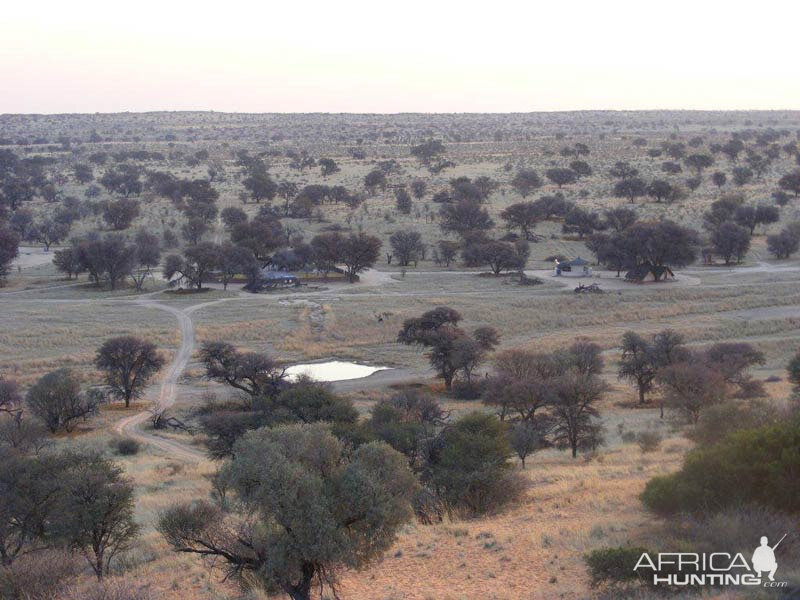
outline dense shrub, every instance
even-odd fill
[[[21,557],[9,566],[0,567],[0,597],[4,600],[50,600],[82,572],[84,565],[82,557],[77,554],[58,549],[46,550]]]
[[[659,513],[715,511],[742,504],[756,504],[790,512],[800,511],[800,449],[800,419],[795,418],[778,424],[733,433],[709,448],[697,449],[688,455],[681,470],[671,475],[657,477],[649,481],[640,498],[647,507]]]
[[[639,433],[636,437],[637,444],[639,445],[640,449],[643,453],[652,452],[658,450],[662,441],[662,437],[658,432],[652,431],[644,431]]]
[[[708,446],[719,442],[729,434],[736,431],[761,427],[775,422],[777,416],[774,407],[764,401],[758,400],[743,401],[728,401],[721,404],[709,407],[701,415],[696,425],[686,435],[699,445]]]
[[[456,380],[452,385],[452,390],[454,398],[461,400],[476,400],[480,398],[483,392],[483,387],[479,381]]]
[[[620,546],[598,549],[586,554],[584,559],[588,567],[592,586],[595,587],[602,584],[622,584],[634,582],[642,576],[641,569],[634,572],[634,567],[642,554],[649,551],[641,547]]]
[[[497,417],[478,412],[473,412],[461,418],[443,431],[436,448],[432,451],[429,465],[430,473],[429,482],[438,492],[443,501],[453,510],[471,515],[481,514],[497,509],[518,497],[523,487],[519,474],[511,471],[511,461],[512,451],[509,445],[504,425]]]
[[[682,530],[682,542],[688,542],[694,552],[739,552],[748,557],[752,551],[755,541],[759,535],[768,535],[771,546],[778,542],[783,533],[790,533],[780,544],[779,562],[796,565],[800,556],[800,542],[794,534],[797,528],[797,518],[765,507],[751,506],[733,507],[712,515],[702,515],[688,518]]]
[[[118,455],[129,456],[136,455],[139,451],[141,447],[140,442],[135,439],[126,437],[114,441],[113,445]]]

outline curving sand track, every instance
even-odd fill
[[[137,304],[166,311],[172,314],[177,318],[181,333],[181,344],[161,383],[158,397],[155,402],[156,406],[160,409],[170,408],[175,402],[177,394],[177,382],[185,369],[191,357],[195,343],[194,325],[190,317],[189,311],[192,307],[183,310],[156,302],[149,299],[145,299]],[[151,416],[147,410],[137,414],[126,417],[117,422],[113,428],[116,433],[126,435],[139,441],[147,443],[165,452],[173,457],[191,461],[203,460],[204,456],[200,451],[180,443],[170,440],[142,431],[139,427]]]

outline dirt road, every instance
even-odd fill
[[[181,344],[161,383],[159,394],[154,403],[157,409],[166,409],[174,405],[177,395],[177,384],[191,357],[195,343],[194,325],[191,319],[189,310],[202,305],[196,305],[183,310],[154,301],[149,298],[145,298],[136,304],[165,311],[174,315],[178,321],[181,334]],[[203,460],[204,456],[202,452],[186,445],[145,432],[140,429],[141,424],[147,421],[151,414],[148,410],[123,418],[114,425],[114,431],[119,434],[127,436],[149,444],[161,450],[175,458],[191,461]]]

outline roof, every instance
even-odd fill
[[[580,258],[582,257],[578,257],[570,261],[568,261],[557,263],[561,266],[565,265],[570,266],[584,266],[590,264],[587,260]]]
[[[625,279],[641,280],[645,278],[648,274],[652,273],[656,279],[660,279],[665,273],[671,276],[675,276],[673,272],[668,266],[655,266],[649,263],[643,263],[626,272]]]
[[[652,266],[649,264],[641,264],[628,271],[625,276],[625,279],[641,280],[645,278],[651,271]]]
[[[295,275],[285,271],[263,271],[262,274],[264,278],[273,280],[296,279],[298,278]]]

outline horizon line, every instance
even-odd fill
[[[767,113],[793,112],[800,113],[800,108],[721,108],[717,109],[697,108],[618,108],[545,109],[525,111],[390,111],[386,112],[368,111],[252,111],[205,109],[182,109],[124,110],[113,111],[59,112],[1,112],[0,117],[100,115],[198,113],[207,114],[268,115],[362,115],[387,116],[418,115],[507,115],[552,114],[601,113],[644,113],[667,112],[694,113]]]

